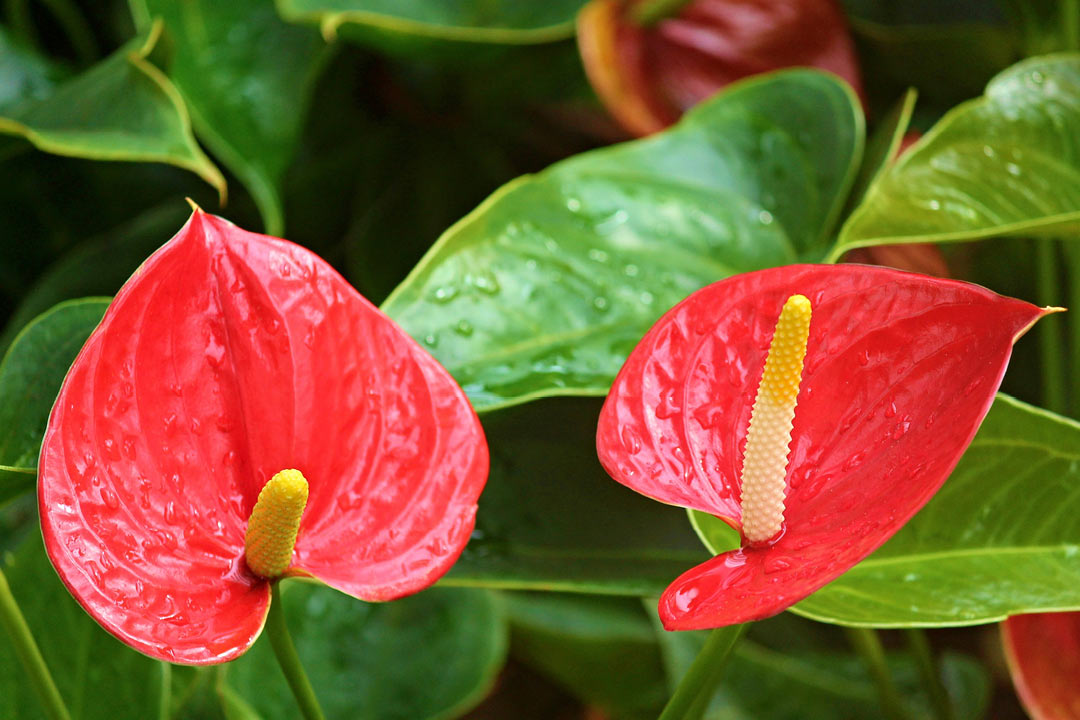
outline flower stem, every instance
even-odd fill
[[[692,0],[643,0],[635,5],[631,11],[631,18],[638,25],[642,27],[649,27],[658,23],[663,20],[679,13],[683,7]]]
[[[845,631],[851,644],[863,659],[876,687],[884,717],[890,720],[907,720],[907,715],[887,665],[884,650],[879,637],[873,629],[860,627],[845,627]]]
[[[302,665],[287,628],[281,596],[279,581],[272,584],[272,596],[266,623],[266,631],[281,668],[288,682],[305,720],[326,720],[324,715]]]
[[[1069,407],[1069,414],[1074,418],[1080,416],[1080,249],[1073,243],[1063,243],[1067,261],[1066,265],[1068,276],[1069,287],[1068,306],[1070,310],[1066,319],[1068,325],[1069,341],[1069,376],[1072,381],[1070,388],[1071,392]]]
[[[922,629],[914,628],[905,631],[912,655],[916,662],[924,686],[929,696],[936,720],[955,720],[955,712],[947,691],[941,679],[941,673],[926,635]]]
[[[14,646],[15,651],[29,678],[31,685],[39,700],[49,720],[70,720],[70,714],[54,682],[42,655],[21,612],[2,571],[0,571],[0,623],[6,630]]]
[[[746,623],[742,624],[713,629],[704,646],[679,684],[660,716],[658,720],[699,720],[716,688],[732,649],[747,627]],[[699,702],[699,697],[705,698]]]
[[[1052,321],[1040,323],[1039,332],[1040,349],[1043,373],[1043,407],[1059,414],[1065,412],[1066,388],[1063,345],[1060,326]],[[1058,274],[1058,266],[1055,240],[1041,239],[1037,241],[1036,253],[1037,271],[1037,291],[1038,301],[1043,305],[1055,305],[1061,301],[1061,286]]]

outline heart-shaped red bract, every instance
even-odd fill
[[[155,658],[189,664],[223,662],[239,655],[259,636],[269,604],[269,584],[250,573],[243,560],[246,523],[261,488],[276,471],[299,468],[311,486],[289,574],[309,576],[364,600],[389,600],[429,586],[453,564],[472,532],[477,499],[487,478],[488,456],[482,429],[462,391],[438,363],[316,255],[292,243],[242,230],[221,219],[196,210],[185,228],[147,261],[123,287],[72,366],[51,414],[40,457],[38,501],[47,553],[70,592],[97,621],[124,642]]]
[[[640,27],[632,17],[639,3],[616,0],[593,0],[581,11],[578,21],[578,41],[585,69],[596,92],[610,112],[631,134],[648,135],[676,122],[683,112],[732,82],[745,77],[787,67],[808,66],[828,70],[840,76],[861,93],[857,59],[843,13],[835,0],[695,0],[652,27]]]
[[[882,268],[852,265],[780,267],[737,276],[698,291],[663,316],[635,349],[617,377],[600,416],[597,451],[605,469],[618,481],[661,502],[699,509],[740,528],[740,468],[752,406],[779,311],[788,296],[801,293],[811,300],[813,312],[787,467],[787,506],[784,534],[771,545],[726,552],[680,576],[660,598],[660,615],[667,629],[701,629],[760,619],[778,613],[828,583],[876,549],[930,499],[951,472],[988,410],[1005,369],[1014,340],[1047,311],[973,285]]]
[[[1018,615],[1008,618],[1001,626],[1004,649],[1016,691],[1029,715],[1035,720],[1073,720],[1080,716],[1080,612],[1061,612]]]

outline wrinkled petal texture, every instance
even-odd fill
[[[39,502],[46,547],[61,578],[87,611],[114,635],[148,655],[175,662],[196,664],[226,661],[242,653],[260,633],[269,601],[268,584],[252,576],[242,559],[247,520],[262,485],[279,469],[299,468],[311,485],[290,574],[313,576],[342,591],[369,600],[391,599],[426,587],[449,568],[468,540],[487,471],[487,447],[478,420],[461,391],[442,367],[315,255],[286,241],[246,232],[198,210],[177,236],[149,259],[118,294],[69,372],[52,413],[40,458]]]
[[[1000,382],[1015,338],[1045,312],[1029,304],[1000,296],[978,286],[875,267],[801,265],[741,275],[701,289],[666,314],[635,349],[615,381],[601,414],[597,450],[606,470],[619,482],[662,502],[699,509],[740,527],[739,473],[752,406],[777,317],[786,298],[799,292],[813,303],[813,316],[792,434],[784,533],[771,545],[724,553],[680,576],[661,597],[660,615],[668,629],[696,629],[721,626],[772,616],[821,587],[871,553],[906,522],[941,486],[978,428]]]
[[[772,0],[694,0],[673,16],[645,29],[631,18],[634,4],[611,0],[593,0],[582,10],[578,20],[578,37],[583,63],[593,87],[610,112],[631,133],[647,136],[675,122],[683,112],[731,83],[742,78],[787,67],[808,66],[828,70],[842,77],[861,94],[861,86],[854,46],[842,12],[835,0],[802,0],[783,2]]]
[[[1080,716],[1080,612],[1021,614],[1008,618],[1001,626],[1005,652],[1016,691],[1029,715],[1035,720],[1073,720]]]

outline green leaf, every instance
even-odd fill
[[[169,682],[170,666],[147,657],[129,648],[103,630],[72,598],[55,573],[46,556],[39,531],[33,531],[5,565],[4,572],[44,658],[74,720],[146,720],[160,717],[163,689]],[[0,717],[33,720],[45,717],[6,636],[0,636]]]
[[[7,30],[0,25],[0,108],[8,108],[22,101],[42,99],[50,94],[58,81],[66,75],[63,69],[19,42],[9,34]]]
[[[800,720],[810,718],[825,720],[882,716],[874,684],[862,660],[849,653],[835,650],[773,650],[750,638],[740,641],[722,678],[720,686],[705,715],[705,720]],[[943,679],[954,703],[958,720],[975,720],[984,714],[990,694],[989,677],[980,664],[965,656],[946,652],[941,659]],[[686,671],[704,644],[708,632],[666,632],[658,629],[673,687]],[[930,717],[930,706],[921,686],[916,666],[907,656],[892,655],[888,664],[913,717]]]
[[[0,503],[32,487],[36,478],[37,459],[48,416],[69,367],[92,330],[96,327],[109,303],[109,299],[88,298],[62,303],[38,317],[17,336],[0,364]]]
[[[612,481],[599,464],[595,451],[595,430],[600,408],[599,400],[560,398],[495,412],[483,417],[491,456],[491,473],[479,506],[474,536],[442,584],[631,595],[659,594],[678,575],[709,557],[687,526],[684,511],[650,500]]]
[[[267,234],[282,236],[284,229],[281,189],[282,178],[294,154],[306,113],[310,89],[326,48],[315,30],[284,23],[267,0],[234,0],[227,2],[200,0],[179,3],[168,0],[132,0],[142,5],[141,14],[163,17],[173,53],[168,75],[184,98],[198,135],[224,164],[239,177],[251,193],[261,213]]]
[[[797,613],[823,622],[881,627],[956,626],[995,622],[1013,614],[1080,609],[1080,424],[1000,394],[975,438],[945,485],[911,521],[873,555],[821,590],[792,608]]]
[[[983,97],[963,104],[946,115],[924,138],[878,179],[841,230],[839,241],[831,256],[835,259],[851,248],[893,243],[966,241],[998,236],[1063,235],[1080,231],[1080,146],[1075,141],[1075,128],[1080,126],[1080,54],[1039,57],[1017,64],[994,78]]]
[[[0,132],[24,137],[39,149],[54,154],[97,160],[140,161],[168,163],[194,172],[225,196],[225,179],[197,145],[192,135],[188,116],[180,96],[164,75],[145,59],[157,40],[161,25],[155,25],[148,35],[135,39],[95,66],[58,87],[44,99],[27,101],[6,109],[0,117]]]
[[[574,17],[586,0],[519,0],[508,3],[492,3],[485,0],[468,0],[452,2],[436,0],[276,0],[281,15],[292,21],[315,22],[321,24],[324,34],[330,36],[343,26],[352,25],[382,34],[476,43],[509,44],[541,43],[572,37],[574,30]]]
[[[901,98],[894,105],[887,116],[878,124],[869,138],[859,171],[846,204],[846,208],[854,208],[861,202],[867,190],[897,156],[905,135],[909,127],[917,98],[917,93],[913,88],[907,90]]]
[[[833,77],[813,71],[795,70],[743,81],[688,114],[675,128],[647,139],[590,152],[507,184],[446,233],[382,306],[391,317],[425,345],[456,378],[479,411],[558,394],[604,394],[630,351],[662,312],[706,284],[738,273],[808,259],[820,259],[862,154],[862,117],[849,87]]]
[[[475,589],[434,588],[390,603],[368,604],[316,583],[289,582],[283,589],[286,617],[299,654],[327,717],[378,720],[418,720],[460,717],[488,694],[506,658],[507,632],[503,610],[493,592]],[[226,667],[222,692],[228,718],[291,719],[297,716],[297,708],[266,637],[261,637],[247,653]]]
[[[147,257],[158,248],[182,226],[190,214],[190,208],[182,202],[170,202],[149,210],[109,232],[87,239],[66,253],[45,271],[23,295],[0,337],[0,351],[8,347],[16,334],[35,317],[61,301],[80,297],[114,295]]]
[[[504,597],[511,623],[513,653],[516,658],[531,665],[587,704],[599,707],[610,717],[655,719],[667,700],[668,692],[656,637],[637,599],[554,593],[505,593]]]

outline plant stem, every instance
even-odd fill
[[[936,720],[955,720],[954,709],[946,689],[942,681],[940,670],[925,632],[917,628],[905,630],[911,653],[915,660],[924,686],[929,696]]]
[[[1073,242],[1062,244],[1066,254],[1069,289],[1069,312],[1066,319],[1068,326],[1070,338],[1069,349],[1069,376],[1072,381],[1070,389],[1071,393],[1069,411],[1072,417],[1080,416],[1080,247]]]
[[[1064,41],[1064,50],[1074,52],[1080,50],[1080,2],[1077,0],[1062,0],[1060,7],[1061,12],[1062,34]]]
[[[1064,350],[1059,326],[1054,321],[1040,323],[1039,331],[1040,350],[1043,372],[1043,406],[1054,412],[1061,413],[1065,411],[1066,386],[1064,360]],[[1041,238],[1037,243],[1036,251],[1037,269],[1037,292],[1039,304],[1045,305],[1054,305],[1061,301],[1061,288],[1056,260],[1056,241]]]
[[[630,12],[631,19],[638,25],[642,27],[649,27],[678,13],[686,5],[692,0],[644,0],[634,6]]]
[[[876,686],[884,717],[890,720],[907,720],[907,715],[887,665],[884,650],[877,633],[872,628],[846,627],[845,631],[851,644],[863,659]]]
[[[712,630],[704,646],[679,684],[660,716],[658,720],[699,720],[716,688],[732,649],[747,627],[746,623],[719,628]],[[704,696],[704,700],[699,702],[699,696]]]
[[[324,715],[302,665],[287,628],[280,590],[280,582],[274,582],[272,586],[272,596],[266,623],[266,631],[281,668],[288,682],[305,720],[326,720]]]
[[[46,716],[51,720],[70,720],[70,715],[27,624],[10,589],[4,574],[0,570],[0,623],[6,630],[14,646],[15,652],[29,677],[30,683],[41,704]]]

